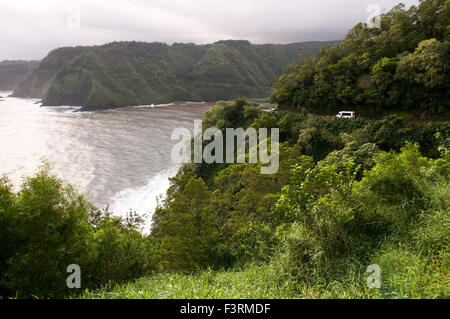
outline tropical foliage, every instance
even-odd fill
[[[124,220],[99,211],[71,185],[64,185],[61,180],[51,173],[51,164],[45,161],[36,176],[26,178],[17,193],[13,191],[13,187],[5,176],[0,181],[0,234],[1,238],[0,255],[0,291],[2,296],[34,297],[60,297],[71,293],[66,284],[67,267],[72,264],[77,264],[83,269],[82,282],[83,288],[96,287],[100,284],[130,280],[150,272],[155,266],[152,260],[152,246],[149,238],[145,238],[137,229],[139,221],[133,213]]]
[[[446,122],[409,126],[399,119],[390,117],[377,121],[362,119],[348,120],[285,112],[262,113],[249,101],[241,99],[228,103],[220,102],[204,115],[203,126],[259,127],[272,125],[280,128],[279,171],[272,175],[261,175],[261,163],[225,164],[186,164],[173,179],[165,200],[153,215],[153,227],[149,235],[139,233],[140,217],[134,214],[121,219],[96,209],[70,185],[65,185],[52,173],[46,162],[36,176],[25,179],[19,191],[15,192],[6,177],[0,182],[1,286],[3,296],[38,297],[73,296],[74,292],[66,287],[66,266],[77,263],[82,268],[82,288],[106,287],[96,292],[87,292],[84,297],[136,297],[136,288],[140,296],[253,297],[448,297],[449,256],[449,162],[450,124]],[[369,290],[365,285],[366,267],[377,263],[383,271],[382,290]],[[243,291],[230,287],[240,280],[247,280],[238,285]],[[129,281],[149,275],[133,284]],[[168,286],[166,280],[179,282]]]
[[[377,120],[360,117],[351,120],[302,112],[260,110],[258,104],[241,98],[228,102],[219,101],[204,115],[202,128],[279,128],[279,170],[273,175],[261,175],[262,163],[184,164],[172,181],[166,197],[154,213],[151,233],[144,235],[139,231],[141,218],[132,212],[124,220],[98,210],[72,186],[62,184],[45,162],[37,175],[26,179],[16,192],[6,177],[0,179],[0,288],[3,296],[42,297],[81,296],[66,287],[66,265],[79,264],[82,270],[83,298],[449,298],[450,269],[450,123],[444,112],[439,121],[406,121],[401,117],[390,115]],[[274,100],[283,106],[306,106],[317,111],[345,105],[360,105],[382,109],[404,107],[407,115],[419,108],[431,113],[448,109],[448,27],[449,1],[425,0],[409,9],[399,6],[382,16],[382,30],[371,29],[362,24],[355,27],[341,44],[320,52],[318,56],[289,69],[275,84]],[[240,54],[283,47],[257,46],[234,41],[205,46],[122,43],[93,48],[67,48],[54,51],[16,91],[32,89],[44,93],[44,99],[72,98],[59,89],[66,85],[88,97],[97,106],[108,100],[120,104],[123,97],[141,103],[148,92],[146,84],[165,85],[173,73],[142,62],[138,70],[151,70],[128,77],[136,49],[153,61],[181,53],[196,69],[176,67],[198,77],[191,83],[209,83],[208,92],[242,92],[221,90],[245,83],[254,88],[263,87],[269,77],[243,77],[242,72],[251,75],[245,66],[227,67],[233,59],[224,59],[224,52]],[[367,285],[367,266],[377,264],[381,270],[381,288],[371,290]],[[121,82],[109,80],[123,74]],[[178,92],[169,86],[166,92]],[[49,80],[40,86],[42,77]]]
[[[219,103],[205,115],[204,126],[234,125],[227,108],[236,115],[234,123],[258,126],[263,123],[278,126],[284,132],[280,147],[280,169],[276,175],[260,175],[260,164],[191,164],[184,166],[173,180],[166,199],[154,214],[152,234],[157,254],[157,274],[129,283],[85,293],[86,298],[441,298],[448,297],[450,221],[449,208],[449,155],[450,127],[448,122],[432,123],[418,127],[410,127],[394,117],[377,121],[329,119],[309,114],[252,112],[253,103],[238,100],[230,103]],[[366,269],[371,264],[378,264],[383,272],[381,289],[368,289]]]

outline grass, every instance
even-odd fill
[[[262,299],[279,298],[282,296],[289,297],[283,289],[284,288],[272,284],[272,281],[267,281],[264,274],[259,267],[251,267],[243,271],[236,272],[228,271],[217,272],[213,271],[204,271],[197,274],[188,275],[172,273],[160,274],[139,279],[134,282],[121,285],[118,284],[111,288],[104,288],[93,292],[87,291],[80,298],[88,298],[113,299],[117,298],[134,299],[225,299],[233,298],[242,299]]]
[[[209,270],[190,275],[173,273],[161,273],[139,279],[135,281],[103,288],[93,291],[86,290],[79,298],[84,299],[370,299],[387,298],[391,299],[438,298],[450,298],[450,279],[447,267],[443,265],[439,266],[434,263],[428,263],[426,258],[399,246],[389,245],[374,261],[381,265],[382,273],[382,284],[381,289],[370,289],[366,287],[367,275],[362,267],[358,269],[350,265],[346,268],[342,268],[329,278],[321,277],[319,273],[315,278],[307,282],[300,281],[277,274],[276,268],[272,265],[260,266],[251,266],[241,271],[213,271]]]
[[[315,271],[307,277],[293,275],[286,268],[282,255],[277,254],[270,262],[264,265],[251,265],[242,270],[230,271],[221,271],[205,270],[193,274],[161,273],[141,278],[133,282],[112,285],[93,291],[86,290],[77,298],[88,299],[366,299],[387,298],[391,299],[440,298],[450,298],[450,280],[449,235],[450,211],[446,207],[442,210],[431,212],[416,224],[414,229],[387,237],[380,244],[380,248],[372,252],[366,262],[351,258],[338,259],[324,271]],[[381,269],[381,289],[369,289],[366,285],[367,278],[366,269],[369,264],[378,264]]]
[[[375,298],[379,295],[377,291],[370,291],[364,287],[365,277],[350,270],[341,280],[334,280],[328,283],[319,281],[306,284],[279,275],[276,266],[272,264],[263,266],[251,266],[241,271],[215,271],[209,270],[190,275],[173,273],[159,274],[141,278],[133,282],[106,287],[95,291],[85,291],[79,298],[86,299],[284,299],[351,298]]]

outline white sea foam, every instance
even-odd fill
[[[46,109],[53,110],[66,111],[67,113],[76,112],[82,109],[82,107],[80,106],[70,106],[66,105],[56,106],[43,106],[42,103],[37,101],[35,104],[40,107]]]
[[[154,105],[156,104],[146,105],[138,105],[132,107],[136,108],[150,108],[161,107],[165,107],[170,106],[175,104],[173,103],[168,103],[164,104],[158,104]]]
[[[175,176],[178,170],[178,167],[172,167],[172,168],[164,170],[151,177],[147,184],[143,186],[135,188],[128,188],[121,191],[114,195],[111,199],[111,203],[109,210],[115,215],[125,217],[127,212],[134,211],[141,215],[146,214],[146,217],[143,232],[147,233],[150,231],[152,216],[159,203],[163,200],[170,185],[169,178]]]
[[[160,104],[142,105],[137,105],[132,107],[137,108],[146,108],[165,107],[169,106],[186,105],[191,105],[206,104],[206,102],[202,101],[197,102],[193,101],[182,101],[180,102],[175,102]]]

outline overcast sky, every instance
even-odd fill
[[[182,42],[209,43],[225,39],[247,39],[254,43],[287,43],[314,40],[336,40],[344,37],[348,29],[359,22],[365,22],[375,11],[368,8],[378,8],[383,13],[402,1],[407,5],[417,4],[418,0],[78,0],[0,0],[0,60],[10,59],[43,59],[51,49],[63,46],[88,45],[102,44],[113,41],[127,41],[131,40],[151,42],[156,41],[169,43]]]

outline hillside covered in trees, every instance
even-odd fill
[[[33,297],[134,298],[450,298],[450,123],[444,115],[438,122],[418,122],[412,125],[399,116],[391,115],[375,120],[360,116],[352,120],[288,110],[268,111],[244,98],[227,102],[219,101],[203,116],[203,133],[210,128],[279,128],[279,170],[273,175],[261,175],[262,163],[185,163],[172,180],[166,196],[153,215],[153,225],[150,234],[140,232],[141,218],[132,212],[124,219],[96,208],[72,186],[66,185],[52,173],[50,164],[44,163],[37,175],[25,179],[17,191],[5,176],[0,181],[0,290],[2,296]],[[385,31],[366,37],[366,32],[375,32],[360,24],[354,30],[356,44],[352,47],[351,35],[336,47],[324,50],[316,57],[289,69],[277,82],[274,98],[281,106],[331,109],[337,105],[359,105],[386,108],[402,106],[406,115],[416,108],[438,113],[446,110],[448,58],[448,23],[443,12],[448,12],[449,1],[426,0],[417,8],[397,7],[383,17]],[[82,291],[69,290],[66,285],[66,266],[75,263],[82,268]],[[377,265],[381,271],[381,285],[377,288],[367,286],[368,265]],[[38,70],[49,79],[48,95],[56,84],[52,69],[58,65],[49,63]],[[82,48],[65,49],[75,57],[70,63],[86,58]],[[381,92],[373,104],[366,102],[373,92]],[[385,80],[384,92],[377,84],[373,77]],[[259,143],[275,143],[270,135]],[[400,97],[403,104],[390,103]],[[365,88],[360,86],[366,77]]]
[[[0,61],[0,90],[13,90],[19,82],[23,80],[33,72],[39,65],[39,61]]]
[[[285,45],[254,45],[247,41],[221,41],[213,44],[204,45],[186,44],[177,44],[169,45],[158,43],[121,42],[92,47],[59,48],[53,51],[43,60],[40,66],[33,74],[18,85],[14,92],[14,96],[25,97],[42,98],[44,105],[76,105],[83,106],[87,109],[98,108],[110,108],[131,105],[157,104],[178,101],[215,101],[221,99],[231,99],[239,96],[260,97],[268,97],[271,93],[271,85],[286,67],[297,62],[299,58],[309,55],[313,56],[323,47],[334,42],[310,42]]]
[[[448,111],[450,107],[450,78],[449,74],[450,62],[450,2],[446,0],[423,0],[418,7],[414,6],[407,8],[401,4],[381,16],[381,28],[371,28],[361,22],[351,29],[343,41],[335,46],[323,50],[314,58],[304,58],[295,66],[290,67],[276,82],[272,100],[282,106],[290,108],[305,108],[317,111],[326,111],[359,107],[364,110],[403,109],[413,109],[439,113]]]
[[[153,228],[148,236],[139,232],[140,219],[132,213],[124,220],[98,210],[72,186],[64,185],[45,164],[37,175],[26,178],[17,192],[6,178],[0,179],[0,292],[3,296],[76,297],[99,298],[445,298],[450,296],[449,284],[450,175],[450,122],[444,122],[415,126],[406,125],[400,118],[388,117],[381,120],[327,118],[310,114],[295,114],[288,112],[262,112],[254,103],[240,99],[229,103],[220,102],[204,115],[203,129],[231,127],[280,128],[279,163],[277,174],[265,175],[260,174],[261,163],[223,164],[185,164],[173,179],[167,197],[153,215]],[[66,285],[66,266],[74,263],[82,268],[82,291],[69,290]],[[382,270],[382,289],[369,289],[366,284],[368,265],[377,264]]]

